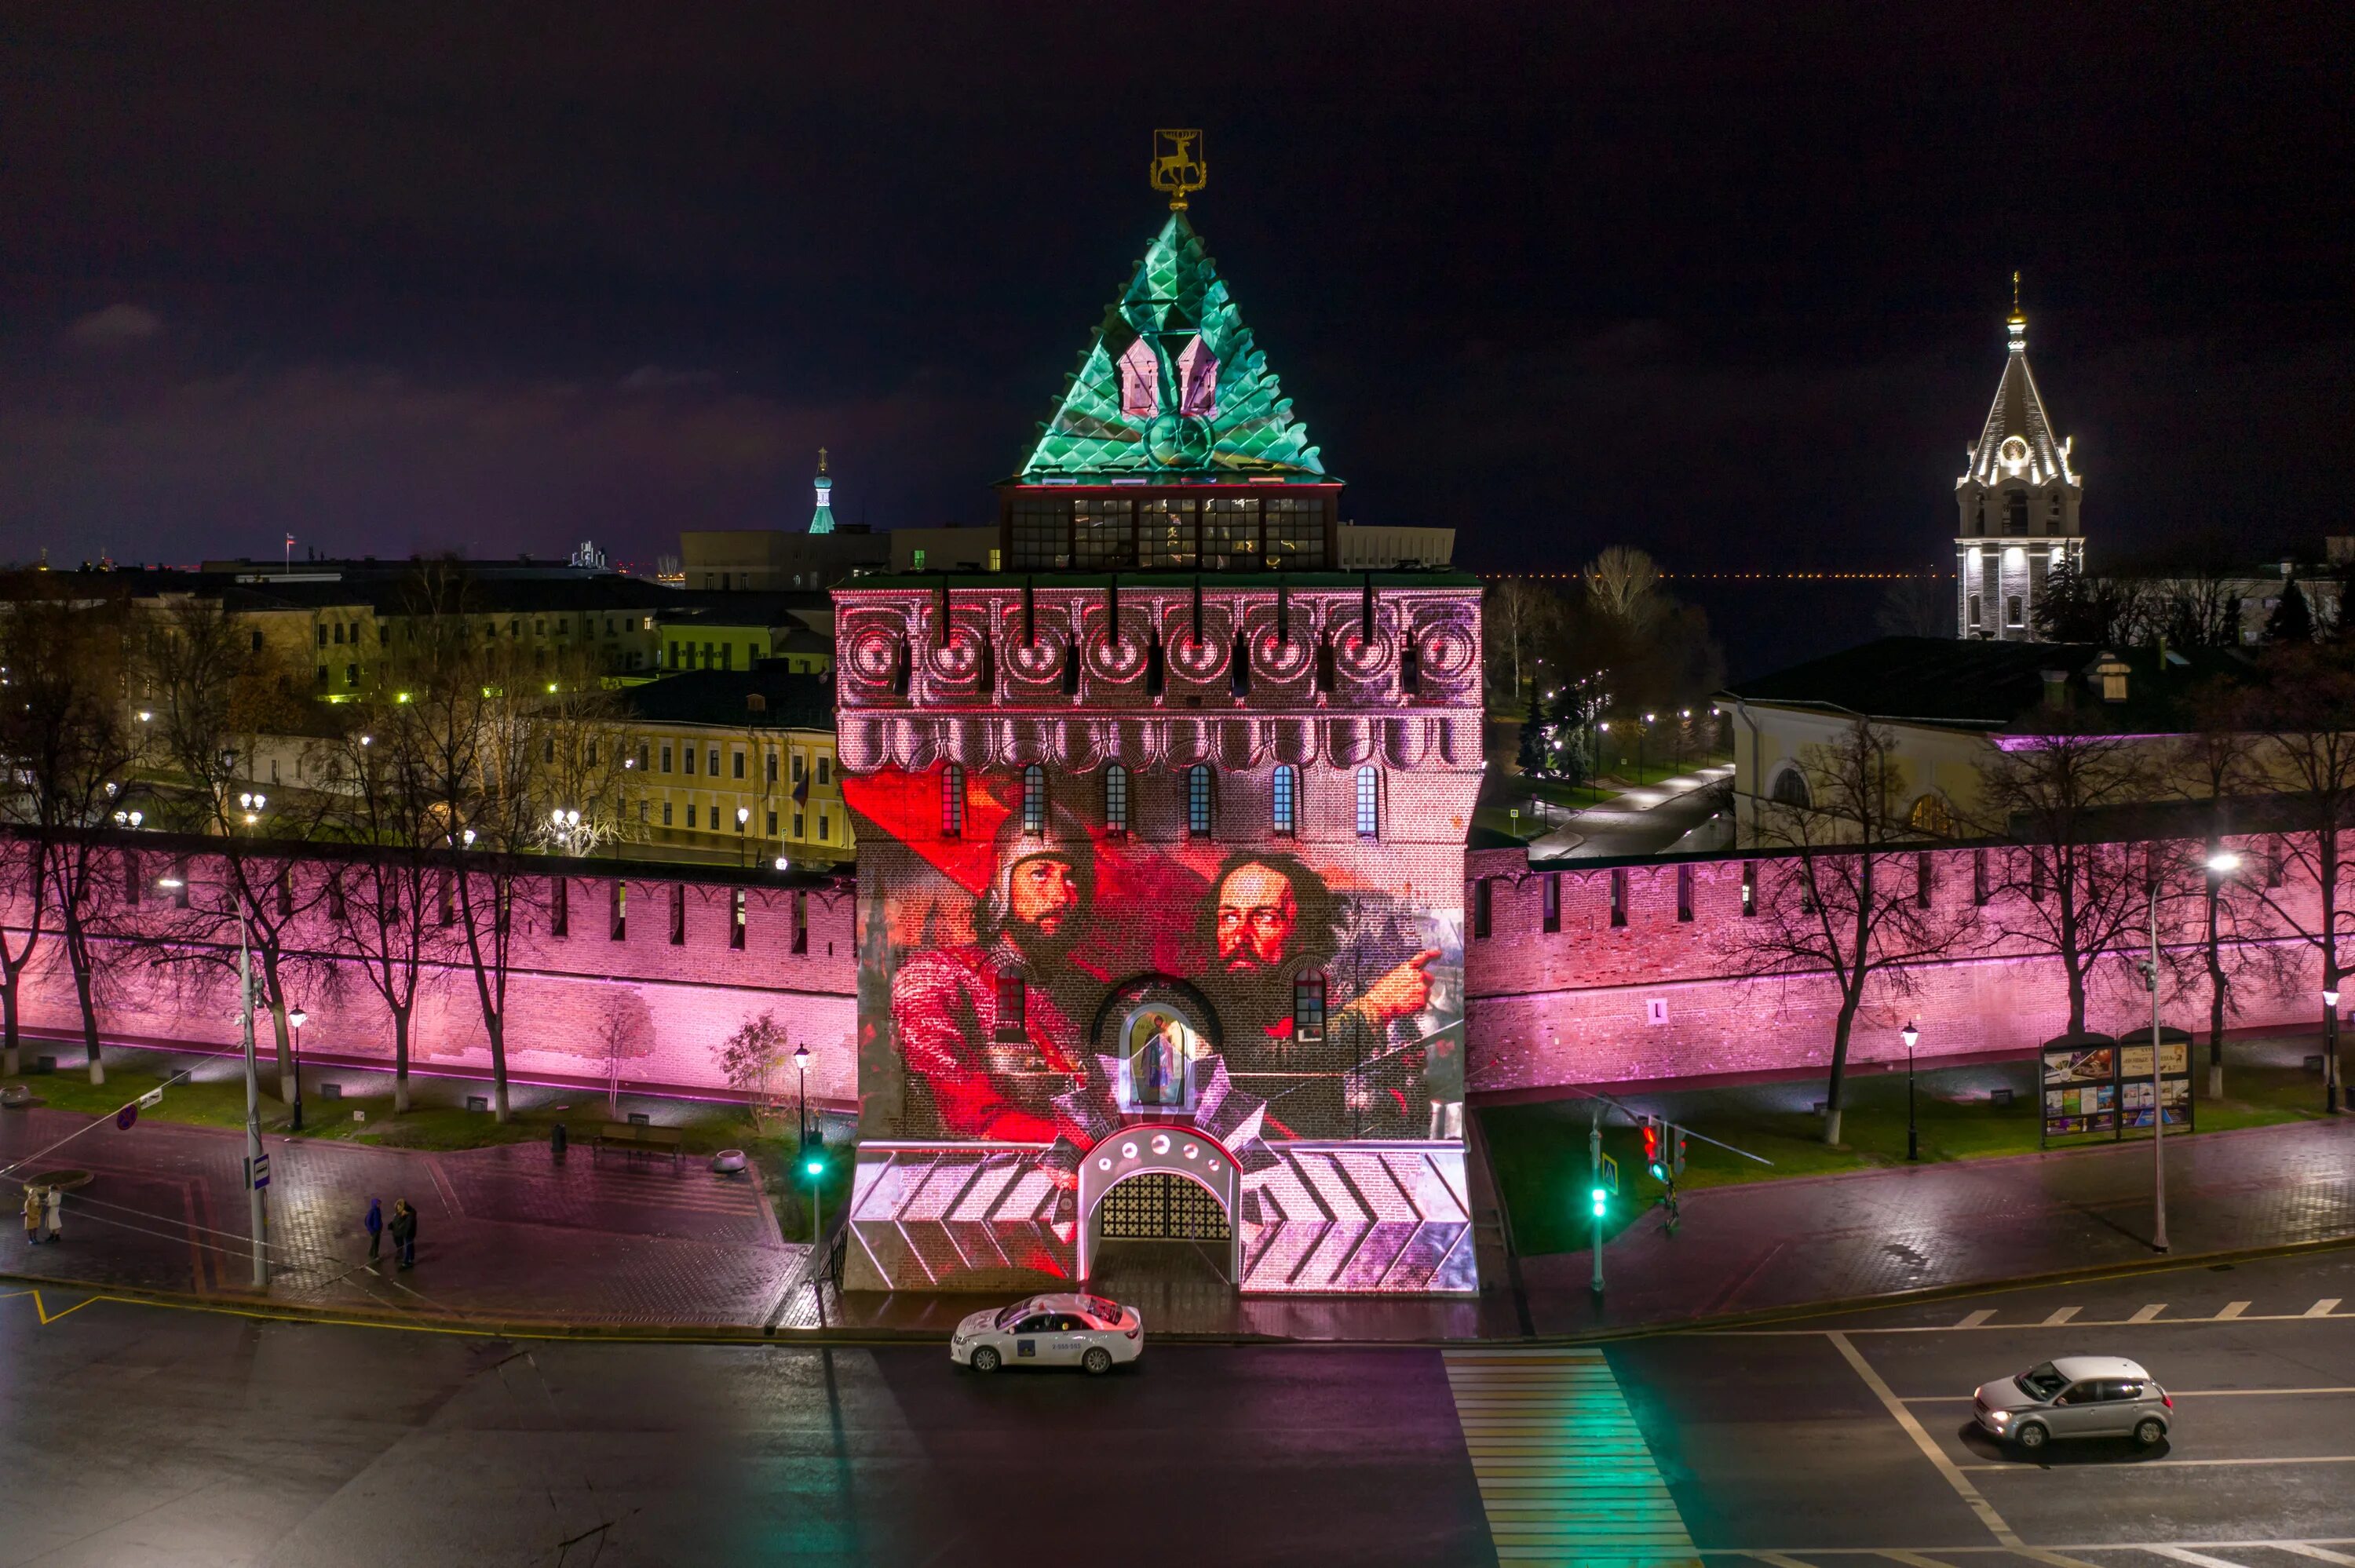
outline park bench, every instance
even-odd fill
[[[683,1158],[683,1130],[677,1128],[608,1122],[602,1125],[591,1163],[608,1148],[619,1148],[631,1157],[642,1150],[668,1154],[676,1169],[679,1168]]]

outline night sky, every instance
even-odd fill
[[[1936,565],[1955,525],[1951,487],[1998,381],[2011,269],[2025,270],[2032,363],[2083,475],[2094,559],[2205,533],[2254,546],[2355,529],[2348,494],[2355,346],[2349,6],[1711,5],[731,6],[611,5],[15,6],[0,26],[0,557],[150,561],[297,550],[559,555],[584,535],[645,564],[685,527],[801,525],[815,448],[832,449],[838,515],[879,526],[979,521],[1165,209],[1144,178],[1156,124],[1203,126],[1212,174],[1192,213],[1359,521],[1455,524],[1461,560],[1487,568],[1559,567],[1611,541],[1639,542],[1681,570]]]

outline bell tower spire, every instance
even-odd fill
[[[1964,639],[2034,641],[2035,609],[2055,568],[2082,569],[2083,541],[2079,520],[2083,482],[2072,465],[2072,440],[2055,435],[2025,355],[2027,318],[2021,304],[2019,271],[2014,270],[2005,366],[1980,438],[1967,448],[1967,471],[1957,479],[1957,630]]]
[[[815,503],[808,532],[812,535],[829,535],[836,527],[830,503],[832,481],[827,472],[826,448],[818,449],[817,471],[814,482]]]

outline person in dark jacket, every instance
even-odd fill
[[[384,1223],[379,1198],[371,1197],[364,1221],[364,1229],[368,1238],[368,1257],[372,1265],[379,1259]]]
[[[400,1270],[406,1270],[413,1266],[415,1260],[415,1246],[418,1225],[417,1212],[405,1200],[397,1200],[389,1227]]]

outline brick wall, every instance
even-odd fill
[[[669,867],[660,876],[629,873],[623,939],[611,938],[613,874],[568,876],[566,936],[552,934],[550,875],[522,878],[507,1007],[510,1075],[604,1079],[615,1054],[625,1086],[655,1093],[727,1093],[717,1048],[744,1021],[768,1010],[814,1054],[808,1075],[812,1097],[847,1107],[856,1099],[853,894],[847,881],[799,884]],[[105,1037],[227,1047],[237,1044],[234,921],[205,921],[201,909],[220,906],[221,866],[197,851],[183,870],[196,909],[183,910],[151,883],[173,860],[152,836],[139,844],[143,895],[136,906],[123,905],[120,850],[110,862],[100,1018]],[[289,928],[288,993],[311,1017],[302,1035],[304,1053],[391,1061],[391,1022],[378,995],[347,956],[323,901],[311,893],[332,862],[291,861],[296,916]],[[432,933],[460,945],[433,966],[422,987],[412,1035],[413,1064],[440,1073],[488,1075],[488,1048],[459,926]],[[79,1035],[80,1018],[62,944],[45,933],[42,953],[24,980],[23,1022],[29,1030]],[[793,952],[794,893],[805,898],[807,950]],[[741,891],[745,907],[744,946],[730,946],[733,899]],[[22,942],[25,910],[4,908],[12,945]],[[683,942],[672,942],[674,889],[684,898]]]
[[[1532,873],[1522,851],[1476,851],[1466,857],[1476,908],[1479,881],[1488,882],[1489,935],[1466,938],[1470,1093],[1818,1067],[1828,1064],[1838,995],[1827,976],[1743,980],[1736,961],[1744,862],[1736,858]],[[1934,900],[1974,912],[1970,936],[1949,959],[1907,970],[1910,991],[1887,976],[1876,980],[1851,1036],[1852,1061],[1902,1060],[1899,1028],[1916,1019],[1927,1055],[2027,1051],[2067,1027],[2066,984],[2057,959],[2008,949],[1972,902],[1972,851],[1955,849],[1934,855]],[[2285,989],[2243,984],[2232,1025],[2319,1026],[2319,956],[2301,944],[2281,944],[2293,959]],[[2088,991],[2086,1027],[2109,1033],[2148,1024],[2148,998],[2126,953],[2104,959]],[[2182,993],[2162,980],[2163,1021],[2205,1036],[2209,1005],[2204,985]],[[1560,876],[1560,930],[1544,931],[1544,878]],[[1625,877],[1625,925],[1613,924],[1613,878]],[[2310,906],[2313,890],[2294,884],[2275,895]],[[1679,919],[1679,874],[1688,876],[1690,919]]]

